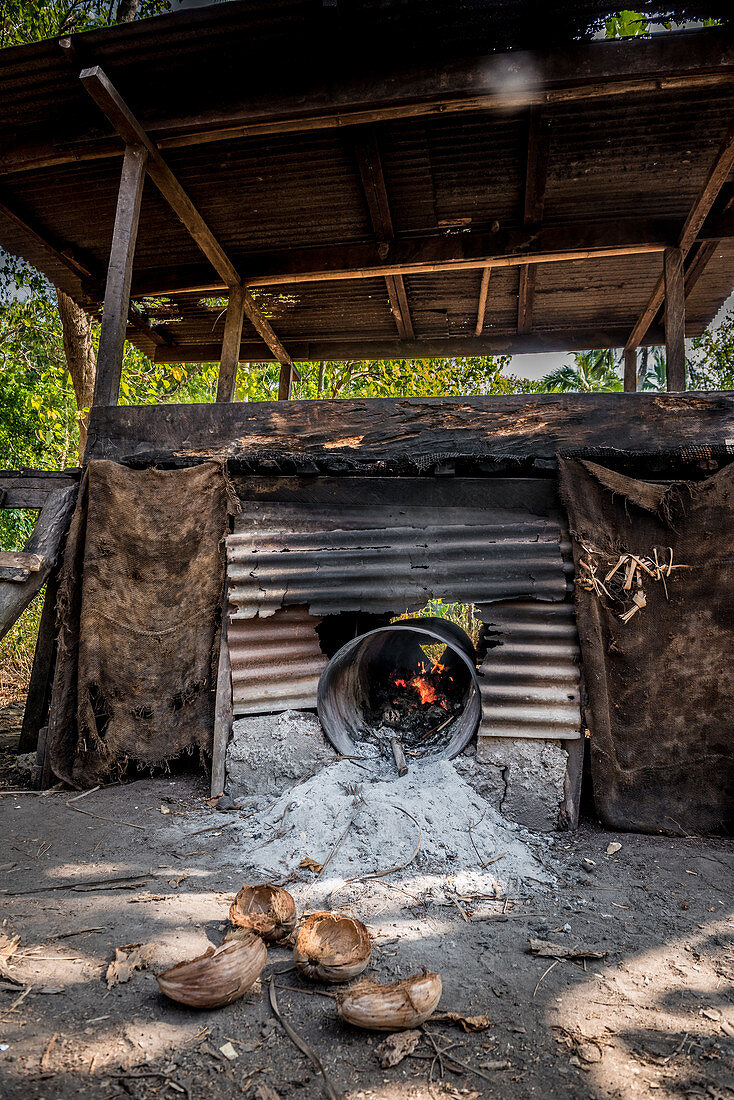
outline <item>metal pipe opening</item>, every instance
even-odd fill
[[[324,732],[338,752],[344,755],[358,755],[368,747],[377,748],[386,758],[393,755],[392,741],[397,739],[410,760],[419,757],[454,757],[463,750],[477,731],[482,712],[474,646],[463,630],[451,622],[432,617],[403,621],[375,629],[348,642],[332,658],[319,679],[317,710]]]

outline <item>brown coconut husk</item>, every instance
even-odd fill
[[[363,972],[369,963],[372,947],[370,935],[364,925],[357,919],[329,912],[316,912],[303,921],[298,931],[294,952],[295,965],[301,974],[311,979],[333,982],[347,981]]]
[[[288,892],[280,887],[268,884],[242,886],[230,908],[229,919],[236,928],[249,930],[254,932],[267,942],[277,942],[285,938],[292,932],[296,922],[296,909],[294,900]]]

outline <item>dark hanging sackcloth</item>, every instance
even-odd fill
[[[181,471],[133,470],[109,461],[91,461],[86,469],[65,549],[58,602],[59,642],[46,751],[54,775],[80,788],[124,775],[128,764],[161,765],[186,751],[210,754],[225,562],[224,540],[228,530],[228,514],[238,507],[222,464],[214,461]]]
[[[734,464],[704,481],[659,485],[628,478],[588,461],[560,458],[560,491],[569,516],[576,572],[575,600],[588,704],[592,779],[596,808],[603,822],[614,829],[676,834],[731,833],[734,815]],[[607,582],[607,575],[621,555],[630,553],[653,562],[657,551],[657,562],[674,565],[664,583],[639,570],[646,602],[626,623],[621,620],[638,586],[621,592],[628,564]],[[589,564],[609,593],[593,589]]]

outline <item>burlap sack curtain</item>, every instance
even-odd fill
[[[587,708],[595,805],[604,823],[613,828],[681,834],[731,831],[734,821],[734,464],[700,483],[653,484],[624,477],[588,461],[560,460],[561,493],[569,515],[576,570],[576,608],[588,702]]]
[[[211,752],[216,667],[225,567],[224,538],[228,529],[228,514],[237,508],[223,465],[215,461],[179,471],[133,470],[107,461],[94,461],[87,467],[65,550],[58,607],[60,629],[52,715],[47,738],[47,752],[53,774],[75,785],[86,786],[124,774],[129,762],[157,767],[187,751]]]

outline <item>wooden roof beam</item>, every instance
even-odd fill
[[[522,266],[530,261],[534,264],[600,259],[613,256],[658,253],[675,244],[680,223],[677,219],[630,218],[614,222],[586,223],[485,233],[471,231],[466,233],[433,235],[393,241],[384,255],[375,244],[340,245],[265,253],[254,253],[240,261],[250,273],[242,280],[247,287],[263,287],[377,278],[392,275],[408,275]],[[226,284],[210,277],[205,266],[192,266],[172,272],[164,268],[143,273],[134,282],[134,294],[138,296],[218,292]],[[717,238],[734,235],[734,226],[727,222],[712,224],[711,231]]]
[[[524,194],[523,224],[526,229],[540,227],[543,217],[550,151],[550,124],[548,119],[543,119],[540,108],[534,107],[529,112],[525,187]],[[525,265],[520,271],[518,302],[518,333],[525,334],[531,332],[537,271],[534,265]]]
[[[363,190],[378,243],[378,252],[382,251],[386,254],[395,237],[387,191],[377,137],[373,130],[355,142],[354,146]],[[390,306],[400,338],[414,341],[415,335],[404,280],[401,274],[385,275]]]
[[[147,151],[147,171],[154,183],[227,287],[243,286],[241,277],[203,218],[163,158],[157,146],[151,139],[101,68],[96,66],[82,70],[80,77],[82,84],[106,116],[126,145],[140,146]],[[293,362],[267,320],[258,308],[249,292],[244,292],[244,311],[253,326],[279,362],[293,368]]]
[[[734,167],[734,119],[732,119],[717,152],[705,181],[681,229],[677,243],[684,260],[697,239],[707,217]],[[665,287],[664,275],[661,273],[646,305],[627,339],[625,347],[629,349],[636,347],[643,341],[648,329],[656,317],[664,299]]]
[[[480,285],[475,333],[476,336],[481,336],[484,327],[488,294],[492,267],[483,267]]]

